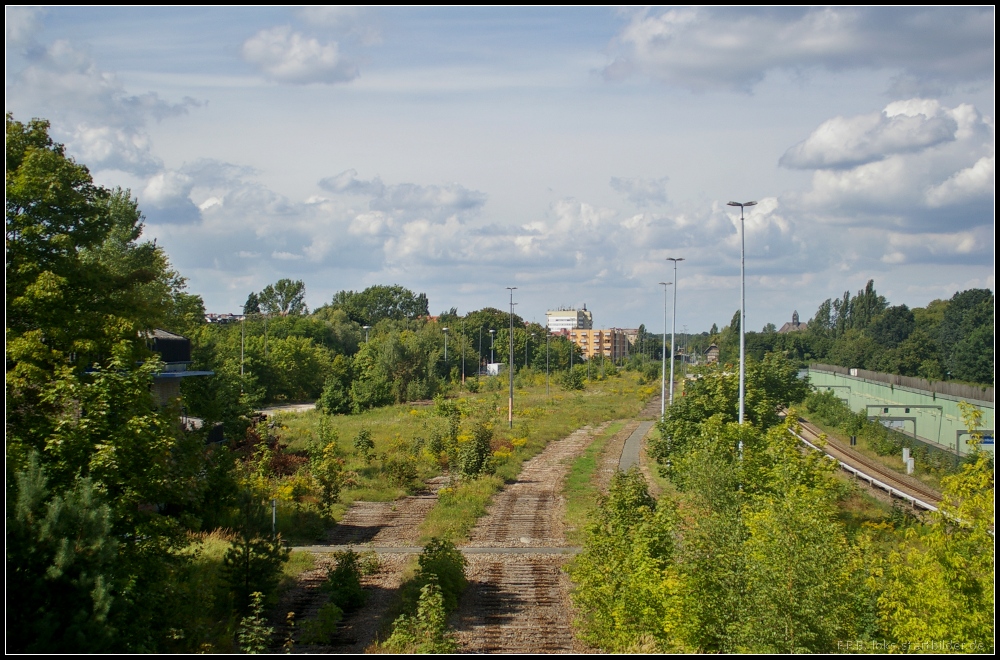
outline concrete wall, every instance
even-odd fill
[[[830,390],[847,403],[854,412],[867,411],[869,416],[878,415],[884,418],[904,418],[895,424],[908,435],[913,435],[915,425],[917,438],[924,441],[964,455],[970,452],[969,436],[963,432],[967,430],[962,421],[958,402],[964,400],[958,397],[869,380],[864,378],[809,368],[810,383],[818,390]],[[982,429],[992,432],[994,428],[994,403],[972,400],[968,401],[983,412]],[[982,445],[984,449],[993,452],[992,438]]]

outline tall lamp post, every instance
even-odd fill
[[[443,328],[444,338],[444,358],[446,373],[446,383],[450,375],[450,369],[448,363],[447,351],[448,345],[448,334],[449,330],[448,326]]]
[[[494,348],[495,332],[497,331],[494,329],[490,329],[491,343],[491,357],[490,364],[495,363]]]
[[[527,333],[526,334],[525,359],[525,366],[527,369],[528,365],[528,347],[529,339]],[[530,337],[533,338],[536,336],[535,333],[530,333]]]
[[[674,395],[674,373],[675,351],[676,306],[677,286],[677,262],[685,260],[682,258],[666,258],[666,260],[672,261],[674,265],[674,278],[673,301],[671,325],[671,349],[670,372],[669,399],[669,403],[672,407]]]
[[[462,321],[461,332],[462,341],[461,350],[461,356],[462,367],[461,384],[464,389],[465,373],[465,345],[467,342],[467,338],[465,334],[465,321],[464,317]]]
[[[664,327],[663,334],[662,357],[661,392],[661,421],[665,420],[666,386],[666,339],[667,317],[667,287],[673,282],[659,282],[664,288]]]
[[[369,335],[369,331],[371,327],[370,325],[364,325],[363,328],[365,330],[366,336],[365,342],[368,343]]]
[[[513,340],[513,292],[518,287],[506,287],[510,292],[510,319],[509,352],[508,372],[509,374],[509,409],[508,413],[509,427],[513,428],[513,403],[514,395],[513,372],[514,349]]]
[[[549,346],[550,332],[548,328],[546,328],[546,396],[549,397]]]
[[[756,200],[743,203],[730,201],[727,205],[735,207],[737,206],[741,208],[740,225],[741,251],[741,304],[740,327],[740,358],[739,381],[739,422],[742,426],[744,421],[745,401],[745,326],[746,322],[745,307],[745,241],[744,208],[756,205]],[[742,454],[742,441],[741,444],[741,456]]]

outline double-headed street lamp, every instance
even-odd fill
[[[667,291],[666,287],[671,285],[673,282],[659,282],[664,288],[664,327],[663,334],[662,357],[661,392],[661,421],[665,420],[666,384],[666,338],[667,316]]]
[[[444,338],[444,359],[446,371],[446,381],[450,374],[450,370],[448,364],[447,350],[448,346],[448,334],[449,330],[448,326],[443,328]]]
[[[367,343],[369,338],[369,331],[371,327],[370,325],[364,325],[363,328],[365,330],[366,336],[365,342]]]
[[[669,398],[669,402],[671,406],[673,402],[674,382],[675,342],[676,315],[677,277],[677,262],[685,260],[683,258],[665,258],[674,263],[674,280],[671,335],[671,350],[670,373]]]
[[[745,305],[745,241],[744,208],[756,205],[756,201],[742,203],[729,201],[727,205],[735,207],[737,206],[741,208],[740,225],[741,251],[741,304],[740,327],[740,358],[739,381],[739,423],[743,425],[745,406],[745,326],[746,322]]]

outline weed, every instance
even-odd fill
[[[265,653],[274,633],[274,628],[268,626],[263,613],[264,607],[264,594],[258,591],[250,595],[249,613],[240,622],[237,636],[240,648],[244,653],[251,654]]]

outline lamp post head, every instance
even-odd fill
[[[672,282],[659,282],[660,285],[667,286],[672,285]]]
[[[667,257],[665,260],[673,261],[676,265],[677,262],[685,260],[685,258],[677,258]]]
[[[443,330],[443,332],[447,334],[449,332],[449,328],[448,327],[444,327]]]
[[[727,203],[728,206],[739,207],[747,207],[756,205],[758,203],[755,201],[751,201],[743,203],[735,202],[731,201]]]

